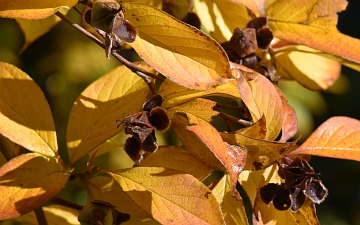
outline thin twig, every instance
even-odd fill
[[[241,111],[243,110],[243,107],[241,106],[236,106],[224,104],[218,103],[216,103],[216,106],[220,108],[231,109]]]
[[[66,200],[58,197],[55,197],[50,200],[50,201],[56,204],[69,207],[74,209],[81,210],[82,210],[83,206],[79,204],[72,202]]]
[[[114,51],[113,50],[112,54],[116,59],[124,65],[143,79],[148,85],[153,93],[154,94],[156,93],[155,89],[152,87],[153,83],[151,81],[148,77],[151,77],[158,80],[163,81],[164,81],[164,79],[149,72],[141,68],[130,62],[123,57],[119,54]],[[104,49],[105,49],[105,47],[104,43],[99,40],[99,39],[79,25],[74,22],[65,16],[65,15],[58,11],[57,13],[56,11],[56,15],[82,33],[93,41],[98,45]]]
[[[222,112],[215,107],[214,106],[214,110],[218,111],[219,112],[219,116],[225,120],[226,121],[232,121],[248,127],[253,125],[253,122],[242,119],[237,118],[235,117]]]
[[[39,207],[34,210],[34,211],[39,225],[48,225],[44,212],[42,208],[43,207]]]

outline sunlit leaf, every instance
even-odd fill
[[[114,206],[117,211],[124,213],[130,214],[130,220],[121,225],[132,224],[160,225],[157,221],[152,218],[152,216],[139,207],[126,193],[119,184],[111,177],[97,176],[88,181],[87,190],[90,194],[91,198],[90,201],[100,201],[108,203]],[[133,193],[136,194],[137,190]]]
[[[80,224],[78,220],[79,210],[78,210],[68,207],[60,205],[51,205],[49,206],[43,206],[42,208],[44,212],[47,221],[49,225],[78,225]],[[38,221],[34,212],[29,213],[14,219],[13,220],[17,222],[24,223],[38,224]]]
[[[237,179],[245,164],[246,154],[246,150],[242,147],[229,144],[223,141],[219,133],[212,125],[201,119],[197,117],[187,114],[189,122],[189,126],[185,128],[190,131],[200,139],[209,149],[220,161],[226,168],[229,172],[231,179],[232,183],[231,190],[231,194],[239,199],[240,199],[240,195],[236,190]]]
[[[199,98],[192,100],[183,104],[170,108],[167,112],[170,118],[174,115],[174,113],[180,112],[189,113],[198,117],[208,122],[210,122],[211,121],[213,116],[215,116],[219,114],[219,112],[213,110],[213,108],[216,104],[216,102],[210,100]]]
[[[111,174],[115,180],[114,182],[118,182],[127,195],[144,210],[151,215],[158,221],[163,224],[223,224],[223,217],[218,203],[215,197],[207,187],[191,175],[182,173],[175,170],[151,167],[149,168],[138,167],[125,171]]]
[[[64,6],[71,8],[78,3],[78,0],[63,0],[41,1],[33,1],[11,0],[2,0],[0,6],[0,17],[14,18],[25,19],[43,19],[52,15],[61,7]]]
[[[166,108],[170,108],[179,105],[183,103],[200,97],[209,96],[215,96],[213,95],[227,97],[240,98],[239,92],[237,86],[237,81],[235,80],[207,90],[203,91],[195,90],[184,87],[177,84],[169,80],[165,80],[160,87],[158,94],[161,94],[165,99],[162,105],[162,107]]]
[[[337,13],[342,11],[346,8],[347,4],[346,0],[329,1],[325,0],[299,0],[279,0],[268,6],[266,10],[267,15],[269,18],[269,27],[272,29],[274,36],[283,40],[304,45],[336,55],[355,62],[360,62],[360,40],[340,33],[336,28],[337,20]]]
[[[65,172],[63,167],[59,163],[57,159],[49,158],[37,153],[30,153],[28,154],[21,155],[11,160],[0,168],[0,219],[6,219],[19,216],[33,210],[51,198],[56,194],[64,187],[68,180],[70,175]]]
[[[1,91],[0,100],[0,133],[14,142],[28,149],[28,150],[52,157],[56,155],[58,149],[54,123],[51,111],[46,99],[39,86],[24,72],[12,65],[0,62],[0,87]]]
[[[254,138],[259,139],[264,139],[266,134],[266,121],[264,116],[262,116],[258,121],[251,126],[240,129],[235,132],[238,134],[240,134],[245,136]]]
[[[264,76],[244,67],[239,67],[240,71],[241,71],[239,79],[239,90],[242,100],[249,110],[251,114],[254,121],[255,122],[261,118],[264,115],[266,122],[266,126],[267,130],[266,134],[265,139],[269,140],[273,140],[279,135],[281,128],[283,120],[283,115],[282,102],[276,89],[272,83]]]
[[[145,82],[139,77],[124,66],[120,66],[106,74],[86,88],[80,96],[76,100],[70,114],[68,125],[67,135],[68,149],[70,157],[70,161],[73,163],[83,156],[89,153],[102,143],[123,129],[123,125],[117,128],[118,122],[115,120],[122,120],[124,116],[135,112],[141,110],[142,105],[146,100],[149,94],[149,90]]]
[[[295,142],[287,143],[279,143],[279,142],[263,140],[245,136],[240,133],[234,132],[223,132],[220,133],[223,140],[230,144],[235,145],[245,146],[247,150],[246,161],[246,165],[245,163],[244,169],[248,170],[261,169],[265,168],[271,165],[275,162],[283,157],[287,153],[291,151],[296,147]]]
[[[223,177],[217,184],[212,191],[215,196],[220,204],[223,212],[225,221],[227,225],[231,225],[232,224],[237,225],[248,224],[248,220],[245,211],[244,204],[242,200],[238,200],[232,196],[231,195],[231,180],[229,174],[227,174],[223,176]]]
[[[229,41],[235,28],[239,27],[242,28],[246,27],[247,22],[251,20],[247,10],[243,5],[236,3],[236,1],[228,0],[205,0],[203,1],[194,1],[194,9],[201,21],[202,26],[219,42]]]
[[[125,11],[125,18],[131,22],[136,28],[138,32],[135,42],[131,44],[138,54],[150,65],[159,72],[174,82],[189,88],[204,90],[217,85],[227,82],[231,76],[229,62],[226,54],[219,44],[201,31],[193,27],[179,21],[160,10],[148,5],[134,3],[128,4],[124,3]]]
[[[317,54],[299,51],[284,51],[277,53],[275,57],[277,64],[277,74],[286,79],[294,79],[302,85],[307,88],[311,90],[324,90],[332,86],[339,77],[341,72],[341,64],[336,61]]]
[[[264,16],[265,14],[265,0],[234,0],[234,2],[236,2],[245,6],[249,9],[254,13],[256,13],[260,15],[260,16]]]
[[[23,153],[24,150],[23,147],[11,141],[7,138],[2,135],[0,135],[0,150],[1,152],[7,160],[9,160]],[[2,165],[1,163],[0,165]]]
[[[185,150],[180,146],[160,146],[156,153],[157,154],[152,154],[148,155],[145,159],[140,165],[142,167],[162,167],[176,170],[181,171],[187,174],[191,174],[192,175],[199,180],[203,180],[210,175],[214,171],[212,169],[202,163],[198,160],[189,152]]]
[[[188,120],[184,117],[178,114],[175,114],[172,119],[172,126],[176,134],[179,139],[190,153],[201,162],[211,168],[218,170],[223,171],[226,169],[221,162],[215,156],[201,139],[194,135],[194,133],[186,129],[189,124]]]
[[[346,117],[332,117],[326,121],[315,130],[311,135],[299,148],[289,154],[291,155],[298,154],[315,155],[319,156],[336,158],[354,160],[360,161],[360,121],[358,120]]]
[[[283,92],[277,87],[276,88],[282,101],[283,111],[283,116],[282,133],[281,137],[279,141],[280,143],[284,143],[295,135],[298,129],[298,119],[296,113],[296,111],[288,104],[287,99]]]
[[[20,27],[25,37],[25,42],[20,52],[23,52],[29,45],[53,28],[57,23],[61,21],[62,20],[58,17],[54,15],[51,16],[47,18],[38,20],[34,20],[16,19],[16,20]],[[63,8],[62,13],[66,14],[68,10]]]

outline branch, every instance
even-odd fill
[[[155,88],[153,86],[153,82],[148,78],[150,77],[162,81],[164,81],[164,79],[149,72],[145,70],[130,62],[123,57],[119,54],[114,51],[111,54],[120,62],[143,79],[148,85],[153,94],[157,93],[156,92]],[[104,49],[105,49],[105,46],[103,42],[102,42],[96,37],[78,24],[74,22],[67,17],[65,15],[58,11],[58,12],[54,13],[63,20],[72,26],[80,32],[89,38],[98,45]]]
[[[66,200],[58,197],[55,197],[50,200],[50,201],[56,204],[69,207],[74,209],[81,210],[82,210],[83,206],[79,204],[72,202]]]
[[[36,208],[34,211],[39,225],[48,225],[44,212],[42,208],[43,207],[38,207],[40,208]]]
[[[237,118],[233,116],[229,115],[225,113],[224,113],[217,108],[217,105],[216,107],[215,105],[214,110],[219,112],[219,116],[225,120],[226,121],[232,121],[238,123],[247,127],[252,126],[253,124],[253,122],[242,119]]]

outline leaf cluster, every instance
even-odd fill
[[[254,224],[318,224],[314,203],[320,203],[328,193],[319,176],[306,161],[312,155],[360,161],[360,121],[346,117],[332,117],[325,122],[301,145],[296,144],[297,140],[289,141],[297,133],[298,121],[295,110],[289,105],[285,96],[277,85],[279,79],[293,79],[311,90],[325,90],[339,78],[341,64],[360,70],[360,40],[342,34],[336,29],[337,13],[346,8],[347,1],[309,0],[265,0],[261,1],[241,0],[174,0],[133,2],[129,0],[118,2],[112,0],[100,1],[78,1],[85,6],[82,11],[74,0],[32,1],[4,0],[0,6],[0,17],[15,18],[23,30],[27,41],[25,47],[61,20],[67,22],[106,50],[102,57],[113,55],[122,64],[89,85],[74,102],[68,121],[66,139],[70,163],[65,163],[58,153],[57,135],[51,110],[42,91],[29,75],[11,64],[0,62],[0,149],[6,160],[0,169],[0,220],[15,218],[19,221],[32,221],[30,212],[34,210],[40,223],[42,208],[50,221],[61,218],[70,224],[77,223],[69,220],[74,217],[82,224],[249,224],[243,201],[236,187],[239,183],[250,199]],[[72,204],[41,206],[55,197],[68,183],[70,179],[81,179],[87,194],[87,206],[78,206]],[[134,167],[105,170],[93,164],[93,159],[123,145],[128,161],[133,163]],[[157,137],[169,128],[173,130],[181,145],[158,145]],[[61,10],[63,6],[80,12],[82,18],[92,26],[85,28],[73,22]],[[145,61],[138,63],[129,62],[120,55],[123,48],[131,48]],[[117,143],[116,138],[124,133],[132,136],[124,143]],[[85,157],[89,158],[85,168],[75,168],[78,161]],[[221,119],[226,126],[226,132],[213,123],[214,118]],[[210,185],[207,179],[216,171],[221,171],[222,176],[216,178]],[[321,198],[312,193],[321,187]],[[262,21],[258,27],[255,21]]]

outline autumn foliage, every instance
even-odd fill
[[[114,57],[122,64],[87,86],[75,101],[69,116],[66,135],[68,164],[60,157],[54,121],[50,107],[42,91],[29,75],[11,64],[0,62],[0,150],[7,161],[0,169],[0,220],[26,221],[34,209],[39,223],[44,223],[41,213],[55,212],[63,218],[71,212],[83,224],[248,224],[251,219],[253,224],[319,224],[314,203],[321,203],[327,195],[326,184],[322,183],[319,171],[315,171],[308,162],[311,155],[360,161],[360,120],[340,116],[330,118],[315,130],[303,144],[299,145],[294,137],[299,126],[295,110],[288,103],[287,98],[277,85],[280,79],[292,79],[311,90],[320,91],[329,88],[339,77],[342,64],[360,71],[360,40],[345,35],[336,30],[337,14],[347,8],[346,0],[170,0],[121,1],[107,0],[82,1],[72,0],[37,1],[3,0],[0,5],[0,16],[17,20],[25,35],[26,47],[61,20],[73,26],[104,49],[104,54],[97,57]],[[76,207],[71,204],[54,204],[50,201],[73,179],[80,179],[87,194],[87,205]],[[125,152],[124,156],[133,166],[125,168],[104,169],[92,163],[95,158],[111,151],[119,151],[118,146]],[[241,185],[250,200],[253,218],[248,218],[237,185]],[[140,62],[128,62],[121,54],[124,48],[131,48],[144,60]],[[173,132],[178,144],[159,145],[157,139],[165,132]],[[66,7],[79,12],[79,24],[73,23],[62,10]],[[85,168],[77,168],[77,162],[84,157],[88,160]],[[214,118],[222,120],[225,130],[213,123]],[[127,140],[119,143],[116,137],[126,134]],[[31,26],[42,28],[36,29],[24,29]]]

